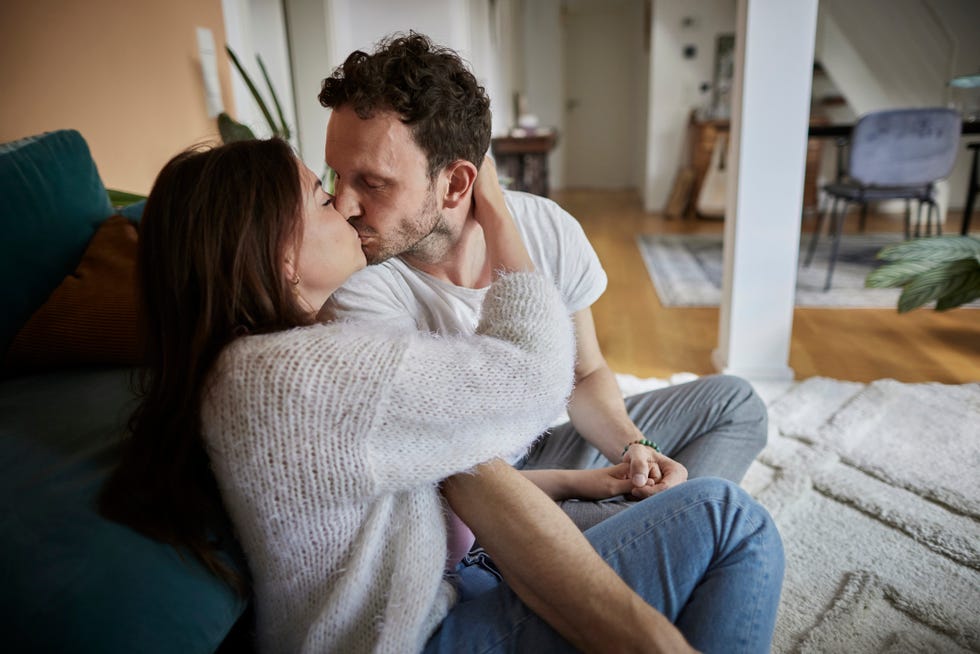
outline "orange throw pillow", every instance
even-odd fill
[[[135,365],[140,363],[137,332],[137,305],[136,274],[137,230],[124,216],[112,216],[101,225],[90,242],[76,270],[63,281],[16,335],[4,358],[5,372],[26,372],[89,364]]]

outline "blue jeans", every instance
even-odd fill
[[[736,485],[721,479],[699,478],[653,496],[585,531],[585,535],[608,564],[640,595],[678,627],[693,647],[703,652],[769,652],[782,583],[784,562],[781,539],[768,512]],[[572,652],[577,651],[529,609],[486,565],[463,563],[457,567],[460,600],[427,643],[425,653],[490,652]]]

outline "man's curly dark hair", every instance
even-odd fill
[[[436,45],[426,36],[411,31],[408,35],[394,33],[379,42],[373,54],[355,50],[322,84],[319,100],[322,106],[334,109],[350,105],[361,119],[371,118],[376,111],[395,111],[411,130],[417,144],[427,156],[430,179],[453,161],[465,158],[479,168],[490,143],[491,125],[490,101],[484,90],[456,52]]]

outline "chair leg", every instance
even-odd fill
[[[865,232],[867,219],[868,208],[868,204],[866,201],[861,203],[861,210],[859,220],[859,230],[862,234]]]
[[[923,201],[919,200],[917,207],[917,215],[916,222],[913,234],[914,238],[919,238],[921,234],[921,224],[922,216],[921,216]]]
[[[931,203],[931,208],[934,207],[935,209],[936,232],[937,236],[943,236],[943,231],[941,218],[938,207],[935,203]]]
[[[911,204],[911,200],[906,198],[905,203],[904,226],[904,232],[905,240],[909,240],[911,237],[911,212],[910,208]]]
[[[848,201],[843,201],[843,209],[839,213],[835,211],[832,217],[832,226],[834,233],[834,239],[832,243],[827,275],[825,285],[823,291],[828,291],[831,286],[832,278],[836,260],[838,254],[843,222],[848,206]]]
[[[807,254],[804,261],[804,267],[809,267],[812,261],[815,251],[820,231],[821,231],[825,217],[825,211],[821,208],[819,208],[817,216],[817,224],[812,235]],[[834,197],[831,202],[831,215],[832,215],[837,206],[838,198]]]

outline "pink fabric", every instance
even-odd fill
[[[447,506],[446,510],[448,555],[447,560],[447,570],[453,570],[475,543],[475,536],[466,524]]]

